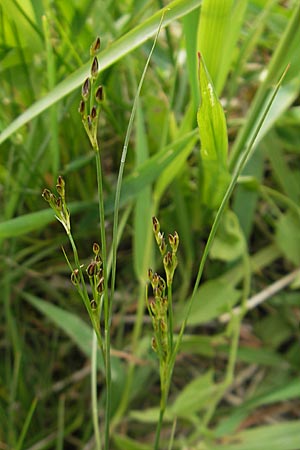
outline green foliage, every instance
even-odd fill
[[[145,306],[145,284],[149,266],[161,273],[164,263],[155,251],[151,228],[151,217],[158,216],[163,230],[176,230],[180,238],[177,267],[172,285],[173,325],[172,345],[178,351],[173,370],[159,448],[188,449],[299,449],[299,285],[296,281],[299,262],[300,139],[299,77],[300,7],[297,1],[176,0],[168,2],[162,28],[139,98],[124,171],[124,179],[120,193],[120,219],[112,236],[118,173],[126,130],[140,79],[162,14],[154,1],[99,2],[19,1],[2,0],[0,7],[0,100],[0,286],[1,290],[0,439],[3,448],[95,448],[89,375],[93,370],[98,382],[100,436],[104,433],[105,384],[103,359],[98,354],[97,367],[90,369],[94,349],[92,327],[70,278],[70,270],[60,250],[62,246],[72,267],[76,267],[70,243],[41,196],[43,188],[52,189],[60,172],[67,185],[66,200],[80,260],[86,267],[91,263],[93,242],[100,242],[95,151],[91,152],[78,109],[82,84],[91,71],[87,60],[91,42],[100,34],[99,70],[105,94],[98,129],[92,131],[99,138],[103,170],[104,225],[107,238],[107,271],[111,273],[113,254],[112,240],[118,249],[114,302],[111,306],[112,386],[111,411],[111,449],[152,449],[159,415],[159,372],[156,354],[151,350],[152,327]],[[288,64],[289,69],[266,118],[266,111],[275,87]],[[268,295],[263,303],[249,311],[247,303],[262,291]],[[180,327],[190,307],[189,316],[180,345]],[[238,165],[244,157],[247,162],[241,175]],[[216,224],[209,239],[209,253],[206,246],[212,223]],[[230,313],[236,306],[241,307],[239,316]],[[292,275],[288,284],[284,283],[284,275]]]
[[[228,139],[227,134],[227,130],[224,112],[215,92],[214,87],[210,78],[203,59],[199,53],[199,66],[198,70],[199,74],[200,104],[197,116],[201,146],[201,167],[203,180],[201,184],[202,203],[208,208],[215,210],[219,207],[230,179],[230,175],[227,168]]]

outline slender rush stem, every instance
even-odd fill
[[[164,10],[158,27],[154,41],[145,65],[136,93],[127,129],[124,143],[121,158],[117,182],[114,207],[113,229],[112,250],[112,265],[111,288],[110,302],[112,306],[115,287],[117,258],[117,249],[118,241],[117,237],[119,214],[121,191],[124,170],[127,154],[129,142],[134,122],[135,114],[136,112],[141,91],[145,77],[158,37],[163,21],[165,12]],[[113,420],[112,427],[114,428],[117,422],[125,410],[129,401],[129,395],[134,372],[134,366],[132,362],[129,367],[124,393],[118,410]],[[143,310],[143,304],[139,301],[137,321],[134,328],[133,345],[134,350],[140,333]]]
[[[93,423],[95,438],[96,446],[96,450],[102,450],[100,435],[99,431],[98,414],[98,409],[97,386],[97,337],[95,332],[93,333],[92,352],[92,356],[91,379],[91,387],[92,407],[92,411]]]
[[[98,190],[98,194],[99,216],[100,224],[101,246],[103,266],[104,286],[104,332],[105,362],[106,395],[105,416],[105,450],[109,450],[109,427],[110,421],[111,399],[111,372],[110,349],[110,333],[111,311],[111,302],[109,302],[108,289],[107,255],[106,243],[105,224],[104,210],[103,191],[102,170],[100,153],[98,144],[97,143],[96,154],[97,182]]]
[[[164,416],[165,409],[162,408],[162,404],[160,408],[160,413],[158,423],[157,425],[155,439],[154,450],[159,450],[159,446],[160,436],[163,420],[163,416]]]

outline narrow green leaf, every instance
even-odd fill
[[[129,200],[136,197],[137,193],[151,183],[153,183],[178,155],[185,151],[186,147],[194,138],[197,133],[197,129],[181,137],[176,141],[164,148],[153,156],[153,157],[146,161],[133,171],[129,176],[124,179],[120,202],[120,207]],[[105,209],[108,214],[113,210],[113,205],[114,193],[107,198]]]
[[[289,73],[284,81],[284,85],[288,84],[291,78],[299,79],[298,75],[300,66],[298,54],[300,35],[300,3],[295,6],[293,13],[281,38],[277,45],[268,67],[267,75],[260,86],[252,103],[243,126],[240,131],[230,154],[230,168],[234,167],[248,142],[252,140],[258,123],[260,122],[266,106],[269,102],[270,92],[270,87],[277,82],[283,72],[286,68],[288,64],[291,64]],[[278,116],[278,108],[273,109],[273,123],[274,121],[274,114]],[[280,114],[283,114],[281,109]]]
[[[0,239],[19,236],[24,235],[33,231],[44,227],[55,220],[54,212],[49,208],[36,212],[27,214],[8,220],[4,222],[0,223]],[[71,213],[75,213],[89,209],[95,204],[92,202],[75,202],[69,205]]]
[[[222,90],[227,77],[237,41],[240,35],[240,31],[247,5],[247,0],[241,0],[237,1],[231,0],[203,0],[202,5],[198,33],[198,49],[205,59],[206,63],[217,93],[220,94]]]
[[[46,96],[39,100],[13,121],[0,135],[0,144],[8,138],[21,127],[27,123],[68,94],[80,86],[89,73],[91,63],[87,63],[60,83],[50,92]],[[100,63],[100,71],[104,70],[129,53],[141,45],[148,39],[156,33],[161,18],[162,12],[160,10],[144,22],[131,30],[106,49],[101,52],[99,56]],[[200,6],[201,0],[175,0],[169,4],[162,26],[164,27]]]
[[[216,209],[220,204],[225,191],[229,183],[230,179],[227,167],[227,161],[228,145],[226,121],[223,109],[215,92],[213,85],[203,59],[199,54],[199,79],[200,95],[201,99],[197,117],[201,147],[201,160],[203,177],[202,186],[202,202],[212,209]]]
[[[150,262],[150,254],[151,252],[150,239],[152,232],[151,211],[152,213],[151,198],[151,190],[150,186],[147,186],[138,193],[135,206],[134,217],[133,247],[134,267],[138,279],[145,279]],[[145,163],[149,156],[148,143],[146,137],[146,133],[141,105],[139,105],[137,109],[136,140],[136,167],[138,168],[140,164]]]

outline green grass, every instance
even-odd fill
[[[111,449],[153,449],[160,402],[158,360],[151,348],[152,327],[144,299],[149,266],[163,276],[163,268],[151,230],[152,216],[157,216],[165,233],[177,231],[180,237],[177,268],[172,289],[176,341],[189,304],[191,309],[176,360],[160,438],[160,448],[187,449],[264,449],[296,450],[300,448],[299,398],[299,272],[295,271],[300,265],[299,74],[300,8],[298,2],[218,0],[178,0],[166,3],[168,7],[138,102],[133,131],[130,137],[121,193],[118,226],[113,235],[118,242],[116,281],[111,324]],[[8,449],[95,448],[90,374],[96,372],[98,384],[100,437],[103,444],[105,417],[105,371],[100,351],[95,365],[92,329],[78,293],[71,283],[69,269],[61,250],[62,245],[73,265],[72,251],[65,233],[41,197],[44,186],[52,190],[60,173],[67,183],[67,201],[71,211],[72,231],[82,264],[90,263],[92,243],[100,239],[95,161],[78,112],[81,85],[89,71],[88,50],[96,35],[101,35],[100,78],[105,94],[98,132],[102,158],[106,239],[108,248],[108,273],[112,266],[113,219],[117,177],[128,123],[138,86],[161,16],[161,2],[146,1],[104,2],[22,2],[3,0],[0,6],[1,103],[0,116],[0,217],[1,359],[0,368],[0,448]],[[213,142],[223,139],[224,122],[210,118],[204,104],[198,114],[201,143],[197,123],[199,92],[197,51],[201,53],[225,114],[229,148],[223,143],[218,157],[200,152],[211,140],[206,134],[210,123],[220,127]],[[253,146],[249,147],[286,65],[290,66]],[[274,289],[261,304],[250,310],[249,300],[273,285]],[[241,175],[236,170],[249,149],[251,155]],[[203,252],[211,230],[210,250],[204,266]],[[220,204],[223,209],[218,229],[212,228]],[[239,306],[243,315],[228,314]],[[284,276],[293,274],[286,284]]]

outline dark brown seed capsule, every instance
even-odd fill
[[[42,193],[42,197],[48,202],[50,202],[51,198],[51,191],[47,189],[44,189]]]
[[[97,89],[95,95],[95,97],[98,103],[101,103],[104,99],[103,86],[100,85]]]
[[[100,38],[101,37],[97,37],[93,43],[90,48],[90,55],[93,56],[94,56],[99,52],[101,43]]]
[[[78,108],[78,112],[82,115],[84,114],[85,110],[85,102],[82,100],[81,100]]]
[[[89,77],[88,79],[87,77],[82,86],[82,96],[85,101],[88,99],[90,93],[91,83]]]
[[[98,74],[99,66],[98,60],[96,56],[95,56],[92,63],[91,68],[91,74],[92,78],[96,79]]]

